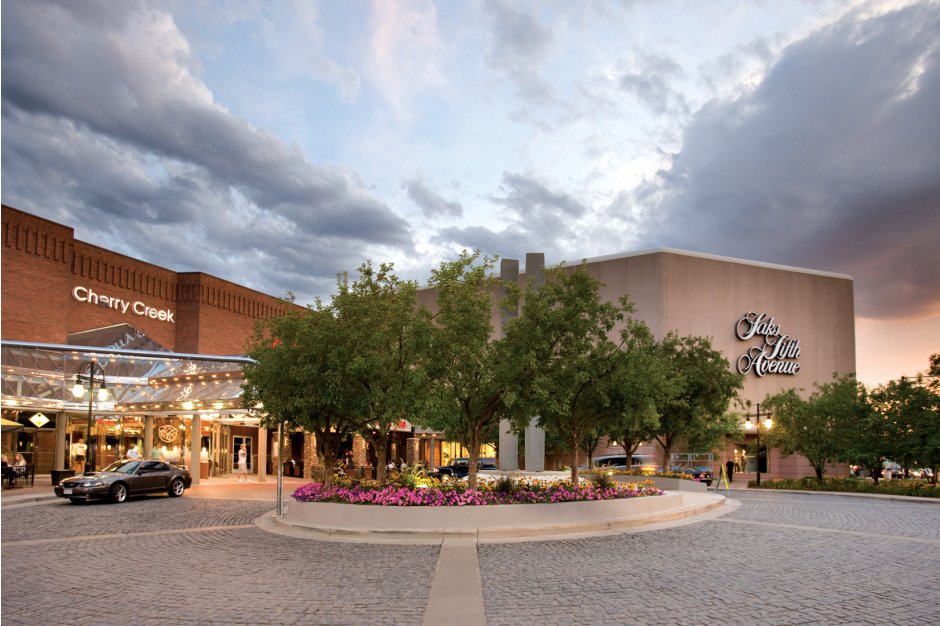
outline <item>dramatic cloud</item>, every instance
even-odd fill
[[[549,96],[550,90],[539,77],[538,68],[546,58],[553,40],[551,30],[539,22],[534,16],[519,10],[510,3],[500,0],[486,0],[485,9],[492,21],[492,39],[487,55],[488,62],[494,70],[505,73],[513,79],[523,97],[534,101],[541,100]]]
[[[428,187],[420,173],[415,178],[403,182],[402,186],[406,191],[409,197],[421,210],[426,218],[446,217],[461,217],[464,211],[461,203],[454,201],[448,201]]]
[[[492,201],[505,207],[502,221],[509,224],[500,231],[481,226],[443,229],[438,235],[438,241],[451,243],[468,248],[478,248],[489,255],[512,256],[520,257],[527,252],[544,252],[551,258],[562,259],[571,254],[572,234],[578,230],[576,224],[577,220],[588,213],[588,209],[568,193],[553,191],[534,177],[517,173],[504,172],[499,196],[491,197]]]
[[[304,276],[306,285],[334,275],[337,259],[361,258],[363,245],[409,250],[413,243],[406,223],[367,191],[356,174],[342,168],[311,165],[297,149],[226,111],[193,72],[188,44],[169,15],[139,3],[63,3],[6,3],[3,12],[3,201],[44,215],[59,207],[56,218],[77,225],[92,223],[107,232],[119,251],[134,254],[127,246],[135,230],[141,244],[151,244],[153,262],[167,262],[159,251],[181,244],[169,267],[180,267],[180,259],[192,258],[193,267],[235,278],[227,262],[232,258],[274,260],[298,264],[276,270],[258,268],[252,285],[269,291],[286,284],[274,276],[286,272]],[[242,219],[233,222],[229,214],[235,197],[242,201]],[[202,255],[209,242],[218,252],[217,264]],[[37,187],[36,180],[56,182]],[[289,250],[304,251],[292,258]]]
[[[657,217],[643,236],[648,245],[665,245],[847,273],[856,276],[857,311],[863,316],[914,317],[940,313],[940,164],[940,13],[932,2],[874,16],[852,13],[837,23],[787,48],[754,91],[732,102],[712,102],[697,113],[670,168],[637,192],[637,201]]]
[[[630,68],[625,71],[620,79],[620,87],[637,98],[643,104],[658,113],[674,113],[687,114],[689,110],[688,104],[682,94],[672,88],[669,83],[669,79],[683,75],[682,69],[675,61],[662,56],[644,54],[637,52]]]

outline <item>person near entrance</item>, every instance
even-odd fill
[[[733,482],[733,476],[735,468],[735,464],[734,460],[730,459],[725,464],[726,468],[726,472],[727,478],[729,482]]]
[[[126,453],[126,458],[130,460],[141,460],[141,455],[137,447],[137,445],[132,443],[129,447]]]
[[[77,435],[75,441],[71,444],[72,468],[77,474],[81,474],[84,472],[85,460],[87,450],[87,446],[82,439],[81,435]]]
[[[239,447],[238,456],[238,472],[237,474],[239,483],[244,482],[248,482],[247,467],[247,449],[244,443]]]

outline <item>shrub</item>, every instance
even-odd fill
[[[892,480],[884,480],[875,485],[873,481],[855,478],[826,478],[819,480],[814,477],[807,477],[800,479],[779,479],[762,481],[761,488],[774,489],[862,493],[940,498],[940,485],[931,485],[928,481],[914,479]],[[749,481],[749,487],[756,487],[755,481]]]
[[[493,481],[492,480],[491,488],[494,492],[499,493],[511,494],[517,491],[518,487],[517,481],[511,476],[506,475],[502,475]]]
[[[587,475],[593,486],[599,489],[608,489],[617,485],[618,483],[609,472],[603,471],[597,471]]]

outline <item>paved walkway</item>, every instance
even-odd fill
[[[476,545],[452,540],[436,545],[371,545],[317,541],[271,534],[258,529],[254,521],[274,507],[274,483],[241,485],[213,479],[176,500],[162,496],[137,497],[123,504],[73,505],[63,500],[26,501],[38,496],[18,490],[0,495],[3,624],[441,624],[483,623],[494,624],[940,624],[940,597],[930,583],[940,572],[940,506],[936,503],[748,490],[731,495],[741,506],[725,516],[708,516],[697,522],[600,537]]]

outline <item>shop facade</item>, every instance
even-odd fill
[[[3,417],[16,425],[3,431],[3,451],[29,453],[38,473],[76,466],[72,445],[82,439],[99,468],[109,459],[120,458],[132,444],[151,455],[155,447],[169,460],[186,459],[208,477],[231,474],[237,446],[246,445],[252,474],[263,480],[283,461],[286,474],[309,477],[317,459],[310,435],[287,432],[280,443],[240,401],[242,358],[222,356],[244,353],[257,321],[295,306],[279,299],[199,272],[179,273],[76,240],[72,228],[3,205],[2,287]],[[751,412],[769,394],[791,387],[811,392],[814,385],[855,370],[853,281],[850,276],[665,249],[586,259],[588,272],[603,283],[602,297],[611,302],[628,293],[638,312],[658,338],[673,330],[681,335],[706,335],[745,378],[742,400],[751,401]],[[758,447],[755,435],[742,432],[711,460],[715,467],[730,460],[747,476],[759,469],[769,477],[797,477],[812,474],[807,460]],[[387,458],[400,462],[442,465],[468,452],[437,434],[403,422],[394,427],[387,443]],[[504,467],[553,468],[573,462],[571,457],[545,454],[544,439],[533,426],[523,443],[504,432],[480,456],[499,456]],[[113,396],[93,403],[89,429],[87,392],[81,399],[69,393],[77,375],[91,362],[99,364]],[[521,286],[544,270],[544,254],[528,254],[521,272],[519,260],[502,259],[499,278]],[[357,467],[373,468],[377,456],[358,435],[343,449]],[[434,309],[434,290],[419,290],[419,302]],[[623,451],[603,440],[595,454],[616,454]],[[507,318],[496,318],[494,332],[499,335]],[[658,451],[648,446],[637,453],[655,455]]]

